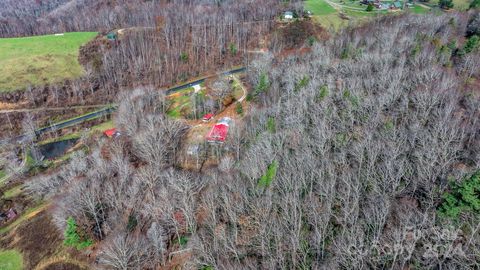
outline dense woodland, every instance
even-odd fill
[[[4,37],[86,30],[103,31],[125,28],[119,41],[111,42],[99,37],[81,49],[80,61],[88,71],[85,77],[60,85],[27,89],[20,99],[34,106],[61,104],[83,104],[114,101],[120,104],[113,121],[123,135],[115,140],[80,139],[89,149],[75,152],[67,163],[26,180],[26,189],[33,200],[53,202],[46,215],[51,216],[58,234],[74,251],[93,245],[89,255],[93,269],[172,269],[180,266],[193,269],[480,269],[480,44],[480,13],[476,11],[423,16],[408,14],[381,17],[362,25],[345,29],[330,37],[307,21],[278,25],[272,20],[285,9],[303,10],[298,1],[186,1],[89,1],[12,1],[0,2],[0,36]],[[246,64],[250,107],[244,119],[232,126],[226,144],[208,146],[219,164],[193,171],[181,169],[182,151],[190,125],[167,116],[168,102],[159,88],[208,72],[224,69],[239,64]],[[13,171],[19,166],[18,153],[13,152],[0,158],[6,169]],[[23,121],[22,130],[33,135],[33,121]],[[247,52],[267,46],[270,52],[252,55]]]
[[[151,88],[141,87],[121,95],[116,123],[125,135],[120,140],[95,142],[89,154],[76,154],[68,165],[50,175],[41,175],[28,183],[32,195],[55,200],[54,220],[62,232],[70,216],[84,234],[82,238],[99,242],[96,266],[118,269],[153,269],[160,266],[172,267],[172,262],[180,262],[190,269],[473,269],[479,268],[479,175],[475,174],[480,164],[480,94],[479,89],[480,51],[471,39],[479,32],[479,14],[472,13],[435,16],[408,15],[385,17],[360,27],[346,30],[326,41],[316,42],[309,52],[280,57],[267,53],[248,65],[248,77],[253,89],[249,96],[254,105],[245,122],[235,126],[226,145],[216,151],[219,165],[199,172],[180,170],[177,163],[182,140],[189,127],[166,116],[165,96]]]

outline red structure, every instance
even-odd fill
[[[202,120],[205,122],[206,122],[210,121],[213,117],[214,115],[210,113],[208,114],[206,114],[204,115]]]
[[[207,141],[213,143],[221,143],[225,142],[228,133],[228,129],[229,127],[227,124],[223,123],[219,123],[212,127],[212,128],[206,137]]]
[[[109,129],[104,131],[104,135],[110,138],[115,138],[119,136],[120,136],[120,132],[116,130],[118,129],[115,128],[111,128],[113,129]]]

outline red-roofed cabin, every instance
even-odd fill
[[[214,115],[210,113],[208,114],[206,114],[204,115],[202,120],[205,122],[209,122],[213,117]]]
[[[212,128],[206,137],[207,141],[213,143],[221,143],[225,142],[228,133],[228,129],[229,127],[227,124],[223,123],[219,123],[212,127]]]
[[[115,128],[111,128],[113,129],[109,129],[104,131],[104,135],[110,138],[115,138],[121,135],[119,131]]]

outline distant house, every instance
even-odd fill
[[[205,114],[202,119],[203,122],[208,122],[212,119],[214,115],[210,113],[206,114]]]
[[[225,123],[219,123],[212,127],[212,128],[206,137],[206,140],[211,143],[224,143],[228,134],[229,125]]]
[[[294,16],[293,12],[289,11],[285,11],[287,12],[284,12],[283,18],[286,20],[291,20],[295,17]]]
[[[115,128],[110,129],[106,130],[103,132],[106,137],[111,138],[116,138],[120,136],[122,134]]]

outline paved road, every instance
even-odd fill
[[[101,104],[103,105],[89,105],[79,106],[59,107],[38,108],[28,108],[10,109],[0,110],[0,114],[4,113],[23,112],[28,112],[49,111],[56,111],[69,110],[80,109],[99,108],[103,108],[108,105],[105,104]]]
[[[90,120],[106,115],[108,115],[115,111],[117,107],[115,104],[111,106],[73,119],[53,124],[50,126],[41,128],[36,130],[35,133],[38,136],[44,133],[73,126],[89,120]],[[183,84],[166,90],[166,94],[170,95],[177,92],[194,86],[203,83],[207,79],[217,75],[211,75],[185,84]],[[18,143],[23,141],[27,136],[26,134],[10,139],[0,140],[0,145],[4,144],[8,142],[13,142]],[[246,71],[246,67],[242,67],[220,73],[220,75],[231,75],[241,73]]]

